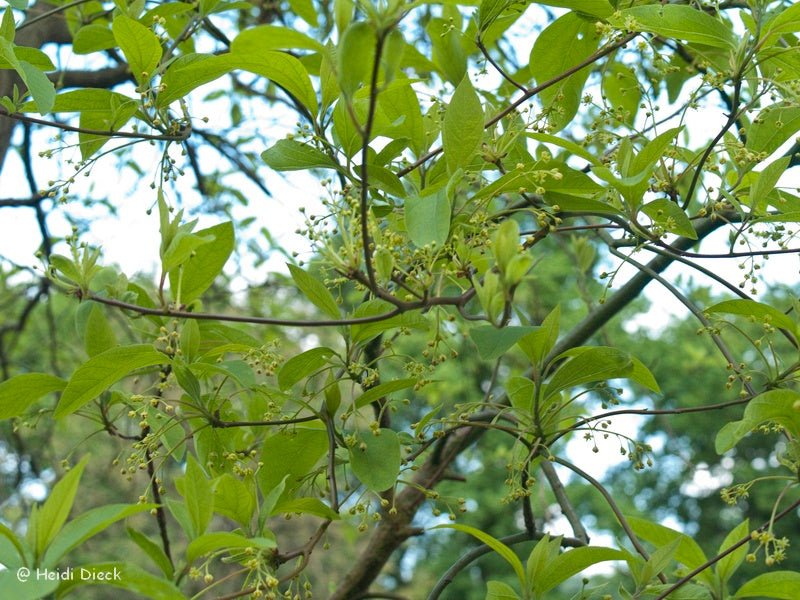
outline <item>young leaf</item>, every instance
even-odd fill
[[[65,380],[49,374],[41,373],[25,373],[13,377],[0,384],[0,419],[6,419],[21,416],[35,402],[45,395],[57,391],[63,390],[67,384]]]
[[[365,434],[354,446],[349,448],[350,463],[353,473],[368,489],[378,493],[390,488],[395,484],[400,470],[401,462],[401,449],[399,440],[396,432],[390,429],[381,428],[378,435]]]
[[[73,413],[134,370],[169,362],[168,358],[147,344],[129,346],[115,347],[93,357],[74,372],[63,392],[54,414],[58,418]]]
[[[458,167],[463,167],[467,165],[478,148],[483,135],[483,109],[479,98],[468,76],[465,76],[458,85],[452,97],[445,113],[442,134],[442,143],[446,162],[449,174],[455,172]]]
[[[323,311],[328,316],[333,319],[337,319],[341,318],[340,310],[335,300],[330,292],[323,283],[302,269],[292,264],[287,264],[292,278],[299,289],[312,303]]]

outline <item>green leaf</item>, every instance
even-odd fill
[[[254,548],[266,550],[270,550],[276,548],[276,543],[274,539],[264,537],[258,538],[248,538],[238,534],[229,532],[213,532],[202,535],[191,542],[187,548],[187,562],[190,564],[199,558],[213,552],[223,549],[235,549]]]
[[[49,597],[59,586],[58,580],[50,580],[43,578],[40,579],[35,577],[35,570],[33,571],[34,575],[30,579],[24,580],[19,579],[15,570],[6,569],[0,572],[0,590],[2,590],[4,597],[16,600],[37,600]]]
[[[23,80],[31,95],[39,113],[43,115],[51,112],[54,105],[56,94],[54,86],[44,72],[26,61],[22,60],[19,63],[18,73]]]
[[[767,196],[772,192],[781,177],[785,172],[789,166],[791,157],[787,156],[778,159],[769,164],[761,171],[757,173],[755,181],[751,184],[749,193],[751,206],[754,211],[759,212],[763,211],[768,204]]]
[[[642,212],[652,219],[654,223],[662,227],[665,231],[691,239],[697,239],[697,235],[690,220],[684,211],[673,201],[663,198],[651,202],[645,205],[641,209]]]
[[[312,1],[313,0],[289,0],[289,4],[293,12],[313,27],[317,27],[318,25],[317,10]]]
[[[6,8],[3,14],[2,21],[0,25],[0,37],[12,43],[14,42],[16,31],[16,26],[13,13],[10,6]]]
[[[77,54],[87,54],[112,48],[116,46],[117,44],[114,34],[108,26],[96,23],[91,23],[81,27],[75,34],[73,40],[73,51]]]
[[[261,459],[264,464],[258,471],[256,477],[262,494],[266,497],[285,480],[284,496],[293,493],[300,484],[300,480],[311,472],[328,448],[327,432],[323,429],[316,429],[297,427],[292,430],[281,431],[269,437],[263,442],[261,450]]]
[[[800,129],[800,107],[790,106],[783,106],[776,104],[764,108],[755,118],[752,125],[747,129],[747,137],[746,148],[752,152],[770,154],[774,152],[782,145],[793,137]]]
[[[572,576],[595,564],[603,562],[625,560],[628,553],[610,548],[585,546],[573,549],[559,555],[549,564],[547,570],[532,581],[533,589],[539,594],[544,594]]]
[[[390,429],[380,428],[380,435],[365,434],[354,446],[349,448],[350,464],[354,474],[370,491],[381,492],[390,488],[395,484],[400,470],[401,462],[401,449],[399,439],[395,431]]]
[[[12,377],[0,384],[0,419],[7,419],[23,415],[31,405],[47,394],[64,389],[67,384],[65,380],[49,374],[41,373],[27,373]]]
[[[124,95],[104,89],[83,89],[60,93],[56,97],[52,112],[80,112],[80,124],[81,128],[112,132],[121,129],[135,113],[138,107],[136,101]],[[105,135],[96,135],[80,132],[78,136],[82,158],[86,159],[93,154],[109,141],[110,137]]]
[[[546,356],[550,353],[556,342],[558,337],[561,312],[560,305],[556,306],[543,321],[541,326],[527,334],[518,341],[519,346],[528,357],[532,363],[538,365],[542,363]]]
[[[178,289],[178,282],[180,277],[180,300],[182,304],[188,304],[201,296],[212,284],[223,268],[234,249],[234,230],[232,222],[225,222],[196,232],[196,235],[203,237],[213,237],[213,241],[198,247],[190,259],[181,266],[182,274],[177,270],[170,272],[170,287],[173,292]]]
[[[339,43],[336,54],[337,64],[337,74],[340,88],[347,99],[351,98],[356,91],[362,86],[370,87],[368,79],[375,60],[377,41],[374,29],[365,21],[358,21],[350,24],[345,31]]]
[[[613,14],[614,9],[610,3],[606,0],[541,0],[540,4],[551,6],[567,8],[587,15],[604,19]]]
[[[496,581],[487,581],[487,592],[485,600],[519,600],[519,596],[513,588],[504,582]]]
[[[176,379],[181,389],[195,402],[200,405],[202,401],[202,392],[200,383],[196,376],[180,357],[175,357],[172,361],[172,369]]]
[[[0,564],[3,564],[8,570],[17,567],[24,566],[28,561],[26,556],[28,553],[22,542],[13,531],[0,522]]]
[[[172,579],[174,574],[174,569],[169,559],[164,552],[162,546],[153,541],[149,538],[135,529],[128,527],[126,530],[128,535],[145,553],[163,573],[167,579]]]
[[[64,390],[55,412],[54,417],[62,417],[74,412],[95,398],[112,385],[134,370],[169,362],[165,355],[157,351],[149,344],[115,347],[93,357],[74,372]]]
[[[99,304],[92,305],[86,322],[86,326],[84,336],[84,346],[88,355],[92,357],[118,345],[116,336],[105,314],[104,310]]]
[[[752,597],[765,598],[771,598],[783,600],[795,600],[800,597],[800,573],[793,571],[776,571],[759,575],[742,585],[733,597],[736,598],[747,598]]]
[[[612,25],[632,31],[640,31],[654,33],[662,36],[720,48],[735,48],[737,39],[729,25],[696,8],[687,5],[665,4],[639,6],[622,10],[609,19]]]
[[[196,538],[205,532],[213,515],[214,503],[212,487],[210,482],[192,454],[188,454],[185,476],[179,478],[178,490],[184,498],[191,523],[193,532],[192,539]]]
[[[159,39],[153,31],[140,23],[124,15],[119,15],[112,21],[112,30],[115,40],[125,56],[133,76],[139,85],[146,85],[153,76],[162,56],[162,49]]]
[[[290,514],[294,513],[305,514],[310,514],[324,519],[335,520],[340,519],[340,516],[327,505],[318,498],[307,497],[284,500],[278,503],[273,510],[271,514]]]
[[[678,538],[680,542],[674,558],[690,569],[696,568],[707,562],[706,556],[695,540],[691,537],[669,528],[638,517],[628,516],[627,520],[634,532],[640,537],[659,547],[665,547]],[[715,583],[714,578],[707,568],[697,576],[711,584]]]
[[[477,347],[480,358],[484,360],[495,360],[501,356],[524,337],[535,332],[539,328],[524,326],[510,326],[499,328],[490,325],[474,327],[470,331],[470,336]]]
[[[231,54],[224,54],[219,56],[198,54],[188,54],[178,58],[167,68],[161,80],[164,90],[158,94],[156,102],[157,107],[165,107],[174,101],[184,97],[193,90],[228,73],[236,67],[235,63]]]
[[[42,71],[47,72],[57,70],[49,56],[39,49],[22,46],[8,46],[13,49],[12,55],[10,60],[5,59],[2,53],[0,53],[0,68],[5,69],[19,69],[19,62],[23,61]],[[24,112],[29,112],[32,108],[25,104]]]
[[[576,348],[566,353],[562,354],[559,358],[571,356],[569,360],[559,367],[548,383],[545,395],[545,400],[563,390],[577,386],[611,379],[628,377],[633,369],[633,362],[629,354],[619,349],[607,347],[593,347],[589,348]]]
[[[649,141],[633,159],[631,166],[630,174],[636,174],[651,169],[659,160],[663,159],[667,149],[675,143],[675,138],[685,128],[681,126],[666,131]]]
[[[406,312],[386,319],[369,323],[355,324],[351,326],[352,342],[365,342],[385,331],[397,328],[428,330],[429,324],[425,317],[417,312]],[[373,299],[360,304],[353,313],[352,318],[360,318],[377,316],[389,314],[394,309],[393,305],[383,300]]]
[[[575,142],[562,138],[558,136],[545,133],[535,132],[530,132],[526,131],[525,134],[528,138],[544,143],[556,145],[562,148],[572,155],[577,156],[586,160],[591,164],[597,166],[603,165],[599,157],[591,152],[586,148]]]
[[[749,549],[749,543],[745,543],[735,550],[722,558],[718,561],[715,567],[715,572],[724,587],[745,559]],[[749,526],[749,520],[745,519],[742,523],[729,532],[720,546],[717,555],[721,555],[722,553],[745,537],[749,535],[750,531]]]
[[[596,51],[599,41],[594,22],[583,18],[572,12],[562,16],[552,23],[537,37],[530,54],[530,70],[537,82],[541,84],[554,78],[579,64]],[[572,121],[577,113],[583,93],[583,87],[592,68],[586,67],[542,91],[540,97],[545,108],[549,112],[548,119],[551,134],[559,131]]]
[[[49,544],[41,565],[46,568],[53,568],[69,552],[87,540],[108,528],[112,524],[135,514],[153,509],[157,506],[155,504],[109,504],[91,509],[81,514],[67,523]]]
[[[182,325],[180,335],[180,345],[182,356],[187,363],[193,363],[199,352],[202,338],[199,326],[196,320],[187,320]]]
[[[451,213],[451,206],[444,189],[440,189],[434,193],[425,195],[408,197],[405,201],[404,218],[409,237],[414,244],[419,247],[434,243],[440,247],[446,242],[450,231]]]
[[[317,347],[304,352],[291,358],[283,365],[278,373],[278,381],[280,389],[287,390],[306,377],[312,374],[320,369],[328,363],[328,359],[335,354],[332,349],[325,347]]]
[[[448,81],[455,86],[460,84],[467,76],[467,53],[462,43],[464,37],[459,27],[455,26],[453,20],[435,17],[430,19],[426,27],[426,31],[432,47],[430,57],[437,70],[444,80]],[[423,56],[423,61],[428,62],[428,56]]]
[[[453,173],[459,168],[468,165],[479,146],[482,138],[484,129],[483,110],[480,100],[468,76],[465,76],[456,88],[445,112],[442,133],[442,143],[446,162],[449,173]]]
[[[774,12],[773,16],[768,20],[764,27],[764,37],[770,36],[775,34],[800,31],[800,5],[794,4]]]
[[[718,454],[723,454],[735,446],[738,442],[759,425],[769,422],[777,423],[788,430],[795,437],[800,436],[800,412],[795,407],[800,399],[800,394],[792,390],[782,389],[776,389],[760,394],[747,403],[742,420],[728,423],[717,434],[715,442],[715,448]]]
[[[683,585],[678,589],[671,592],[668,596],[669,600],[715,600],[707,586],[689,583]],[[646,594],[656,596],[661,594],[672,588],[672,584],[648,584]]]
[[[301,62],[296,58],[288,53],[266,50],[253,54],[245,43],[242,48],[235,40],[231,45],[231,57],[237,69],[244,70],[267,78],[287,92],[308,110],[311,115],[316,115],[318,108],[316,93],[312,87],[308,72]]]
[[[313,169],[334,169],[338,166],[330,156],[310,145],[293,140],[281,139],[261,154],[262,159],[271,168],[277,171],[289,171]]]
[[[497,539],[485,532],[481,530],[471,526],[455,523],[457,524],[440,524],[430,529],[454,529],[471,535],[489,547],[502,557],[514,570],[520,583],[524,585],[526,581],[525,570],[522,563],[513,550]]]
[[[287,50],[304,49],[322,52],[326,46],[313,38],[295,29],[273,25],[263,25],[244,30],[236,36],[235,40],[237,51],[255,53],[266,50]]]
[[[213,241],[215,237],[208,235],[192,234],[187,231],[181,230],[172,238],[167,248],[162,257],[162,272],[168,272],[173,271],[191,258],[198,248]]]
[[[749,317],[755,322],[766,324],[783,329],[793,333],[797,333],[797,329],[793,320],[781,311],[769,305],[746,299],[737,299],[720,302],[704,310],[708,313],[718,313],[739,315]]]
[[[108,562],[80,565],[79,575],[63,582],[59,587],[58,593],[59,597],[64,597],[71,593],[76,587],[84,585],[106,585],[126,590],[133,593],[140,598],[151,598],[161,600],[186,600],[186,596],[170,581],[152,574],[129,562]]]
[[[655,378],[652,373],[640,360],[635,357],[631,357],[633,364],[633,370],[625,377],[629,380],[635,382],[652,391],[660,394],[660,388]]]
[[[214,511],[235,521],[246,527],[249,525],[256,507],[255,492],[249,488],[247,484],[228,473],[223,473],[214,484]]]
[[[65,524],[73,505],[81,476],[89,457],[87,455],[76,465],[69,470],[53,488],[44,504],[38,511],[34,536],[35,541],[34,546],[35,555],[40,558],[44,556],[45,551]]]
[[[362,408],[392,393],[413,387],[419,379],[411,377],[382,383],[365,391],[355,401],[355,408]]]

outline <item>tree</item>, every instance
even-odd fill
[[[0,199],[0,208],[33,210],[41,236],[39,270],[3,261],[0,410],[15,468],[4,481],[11,491],[0,528],[0,589],[27,597],[88,596],[91,584],[117,587],[140,597],[444,597],[477,559],[490,553],[498,569],[480,578],[479,598],[794,598],[800,596],[800,572],[781,567],[798,513],[798,334],[796,288],[757,300],[767,259],[796,253],[795,228],[800,201],[788,184],[797,159],[800,6],[783,1],[661,3],[596,0],[371,1],[34,3],[13,0],[0,25],[0,163],[19,151],[20,167],[6,161],[2,180],[25,180],[31,194]],[[137,196],[160,231],[160,246],[131,249],[158,258],[156,275],[123,273],[86,240],[98,215],[122,205],[122,185],[99,201],[92,185],[108,173],[137,175]],[[690,425],[706,424],[692,459],[719,460],[721,496],[701,502],[659,486],[671,453],[649,445]],[[279,242],[276,219],[263,204],[284,176],[318,184],[296,205],[311,252],[301,260]],[[664,334],[670,345],[638,338],[623,327],[648,309],[643,290],[653,282],[682,304],[694,323],[678,319]],[[634,471],[602,482],[566,448],[580,438],[601,461],[609,451],[623,454]],[[23,486],[61,464],[61,473],[41,504],[31,504]],[[288,266],[235,295],[229,289],[252,280],[252,268],[281,254]],[[719,299],[668,269],[675,265],[725,291]],[[740,264],[742,280],[730,281],[701,259]],[[647,422],[638,437],[617,429],[622,415],[639,415]],[[449,558],[438,572],[422,559],[435,549]],[[66,218],[73,226],[67,235],[50,235],[53,221]],[[650,484],[646,501],[618,486]],[[614,546],[590,544],[597,531],[611,531]],[[576,577],[598,563],[614,574]],[[94,208],[88,218],[71,210],[82,203]],[[661,522],[674,517],[683,532]]]

